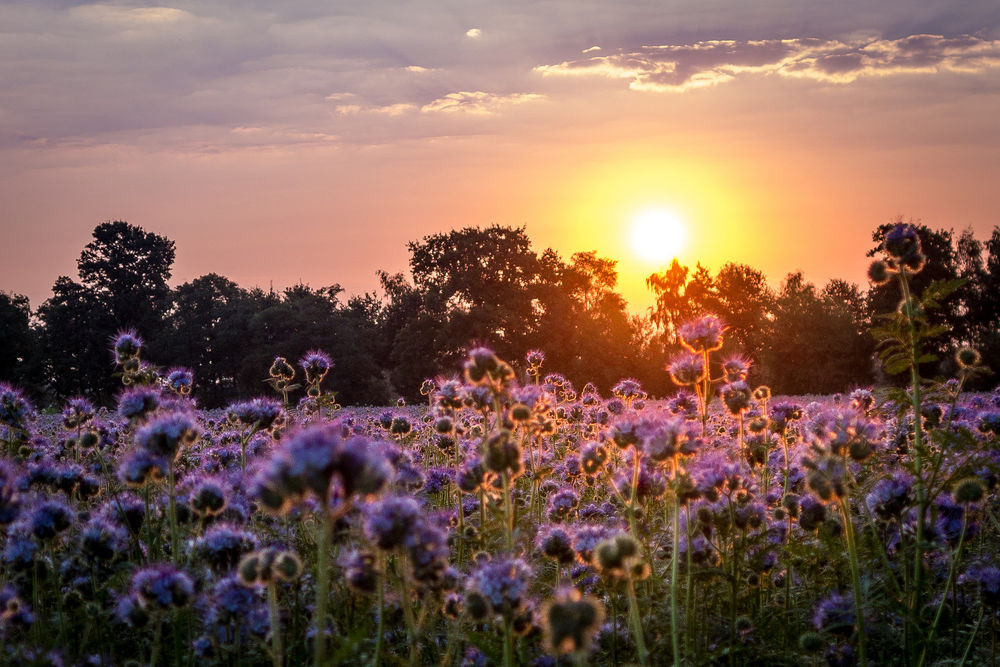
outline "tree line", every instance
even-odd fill
[[[121,220],[98,225],[77,262],[78,278],[60,276],[53,285],[53,295],[33,311],[26,297],[0,291],[0,378],[26,388],[42,405],[78,395],[109,404],[122,384],[114,375],[108,348],[110,338],[121,329],[135,329],[146,341],[144,357],[157,364],[190,368],[195,374],[195,395],[205,408],[264,393],[267,368],[279,354],[293,361],[315,347],[328,352],[335,362],[327,381],[343,404],[388,404],[400,396],[417,401],[423,379],[453,373],[468,346],[487,345],[518,368],[530,349],[545,351],[544,372],[559,372],[579,387],[590,381],[605,391],[622,377],[636,377],[654,397],[673,393],[664,366],[677,350],[675,330],[688,318],[708,311],[721,317],[729,327],[726,353],[752,360],[752,382],[768,384],[776,394],[831,393],[893,380],[880,374],[870,331],[878,316],[897,307],[893,285],[865,287],[836,279],[819,288],[799,272],[788,274],[775,291],[762,272],[742,263],[728,263],[714,273],[699,263],[693,269],[676,262],[646,279],[656,301],[645,315],[632,315],[617,288],[617,262],[590,251],[564,259],[552,249],[536,252],[523,228],[499,226],[465,228],[409,242],[409,274],[379,272],[380,292],[347,297],[339,285],[316,287],[299,284],[280,291],[244,288],[213,272],[172,288],[169,284],[175,253],[174,241]],[[1000,226],[984,243],[967,231],[960,233],[917,225],[928,265],[914,280],[918,291],[934,280],[962,279],[962,287],[935,317],[951,328],[940,340],[937,361],[928,363],[928,372],[949,373],[950,351],[965,343],[980,350],[985,365],[1000,369]],[[877,252],[890,223],[873,230],[871,256]]]

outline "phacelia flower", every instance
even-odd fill
[[[710,352],[721,349],[725,327],[720,319],[713,315],[705,315],[700,318],[683,323],[678,328],[678,335],[680,343],[687,349],[694,353]]]
[[[594,637],[604,619],[604,607],[599,600],[591,596],[584,596],[576,588],[562,588],[555,593],[554,597],[543,605],[541,614],[546,650],[557,656],[587,652],[590,648]]]
[[[138,447],[152,454],[163,458],[168,461],[176,459],[179,455],[182,449],[192,445],[200,435],[200,430],[193,416],[183,412],[177,412],[157,417],[139,429],[136,434],[136,443]]]
[[[181,608],[187,606],[192,600],[194,593],[194,585],[192,579],[186,574],[167,564],[155,564],[136,571],[132,578],[131,592],[144,608],[151,611],[163,611],[174,608]]]

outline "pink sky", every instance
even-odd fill
[[[376,270],[405,270],[408,240],[470,225],[525,225],[538,251],[550,246],[564,255],[589,249],[619,260],[621,290],[636,311],[650,303],[642,280],[659,266],[641,261],[626,240],[631,216],[652,204],[676,210],[690,228],[683,263],[741,261],[763,270],[774,284],[796,269],[818,284],[836,276],[862,282],[872,228],[899,215],[988,237],[1000,202],[1000,11],[993,2],[901,2],[806,5],[787,3],[661,2],[432,3],[353,3],[350,15],[329,9],[330,3],[295,3],[295,7],[230,0],[151,7],[134,3],[12,2],[0,6],[0,232],[0,289],[26,294],[37,307],[58,275],[76,275],[75,260],[99,222],[121,218],[177,241],[174,284],[214,271],[245,285],[341,284],[350,295],[376,289]]]

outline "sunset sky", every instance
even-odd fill
[[[838,276],[862,283],[872,228],[901,214],[937,228],[973,229],[983,239],[1000,219],[1000,8],[996,0],[845,2],[662,0],[616,2],[591,0],[408,2],[210,0],[163,5],[2,0],[0,18],[0,289],[26,294],[37,307],[58,275],[76,275],[76,258],[100,221],[123,219],[177,241],[174,285],[214,271],[249,286],[340,283],[350,295],[376,289],[376,270],[405,270],[408,240],[476,224],[524,225],[537,251],[551,246],[564,257],[588,250],[619,260],[620,289],[637,311],[651,302],[642,280],[660,266],[635,251],[628,227],[638,213],[656,206],[673,212],[687,229],[679,260],[716,269],[728,260],[761,268],[776,286],[787,272],[801,269],[816,284]]]

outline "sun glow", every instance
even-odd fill
[[[633,250],[641,258],[649,262],[662,263],[670,261],[683,249],[686,238],[686,230],[683,220],[673,211],[663,208],[650,208],[640,212],[633,217],[630,229],[630,238]]]

